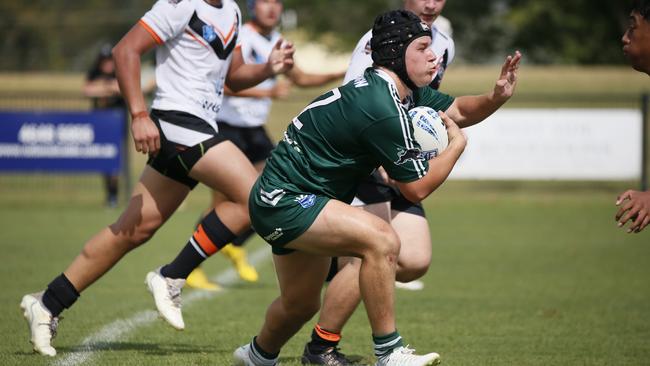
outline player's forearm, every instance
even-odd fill
[[[233,91],[229,88],[225,88],[225,95],[229,96],[244,97],[261,98],[272,97],[270,89],[254,88],[250,88],[246,89],[236,92]]]
[[[115,60],[116,70],[116,75],[120,88],[120,90],[126,102],[131,114],[142,112],[147,110],[146,104],[142,93],[140,81],[141,55],[136,51],[127,47],[119,42],[113,51],[113,56]]]
[[[449,116],[462,128],[476,124],[484,120],[498,110],[507,100],[496,98],[492,92],[487,94],[472,96],[465,96],[457,97],[449,111]]]
[[[321,86],[333,81],[339,79],[343,77],[342,73],[313,74],[307,73],[291,73],[290,76],[291,81],[295,83],[297,86],[304,87],[310,87]]]
[[[234,92],[238,92],[252,87],[275,75],[268,64],[243,64],[229,74],[226,81],[228,87]]]
[[[414,182],[408,183],[398,183],[398,186],[403,195],[411,202],[419,202],[427,197],[441,185],[447,178],[463,152],[464,146],[451,145],[438,156],[429,160],[429,169],[426,175],[422,178]]]

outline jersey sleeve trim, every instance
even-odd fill
[[[139,24],[147,31],[158,45],[162,45],[164,43],[160,37],[158,35],[153,29],[153,28],[148,25],[143,19],[140,19],[138,23]]]

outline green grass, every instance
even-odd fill
[[[468,182],[450,181],[426,201],[434,248],[433,262],[422,292],[397,291],[398,327],[408,343],[420,350],[434,350],[442,354],[446,365],[646,365],[650,355],[650,294],[647,281],[650,277],[648,232],[630,236],[614,226],[614,196],[629,184],[619,183]],[[0,295],[0,322],[4,336],[0,342],[0,365],[49,365],[51,361],[31,353],[27,331],[17,306],[22,294],[42,288],[76,256],[82,242],[119,213],[87,204],[65,205],[46,203],[0,205],[3,228],[0,232],[4,260],[0,272],[2,291]],[[237,284],[216,298],[198,301],[185,308],[187,330],[179,334],[158,320],[114,341],[99,343],[95,356],[88,364],[152,365],[228,365],[233,348],[247,341],[259,329],[266,306],[279,293],[269,259],[260,264],[261,280],[256,285]],[[193,199],[162,228],[152,242],[128,255],[123,261],[84,294],[76,306],[65,313],[55,345],[65,358],[86,338],[117,319],[124,319],[154,306],[141,281],[148,270],[171,259],[190,234],[190,229],[209,195],[200,189]],[[371,362],[371,338],[364,311],[358,310],[344,332],[343,351]],[[303,344],[308,338],[311,322],[282,350],[283,365],[298,365]],[[211,276],[229,267],[221,257],[215,257],[205,267]],[[249,247],[251,251],[265,248],[258,237]]]

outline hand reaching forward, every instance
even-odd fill
[[[502,67],[499,79],[496,81],[494,89],[494,96],[500,100],[507,100],[513,95],[517,82],[517,73],[522,56],[520,52],[516,51],[514,55],[508,55]]]
[[[267,63],[271,70],[274,75],[285,73],[290,70],[293,66],[294,62],[293,57],[295,50],[293,44],[280,38],[273,48],[269,56]]]

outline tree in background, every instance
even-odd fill
[[[620,48],[620,37],[624,31],[630,0],[448,0],[444,15],[452,21],[458,61],[477,63],[492,62],[511,49],[521,49],[525,54],[528,62],[547,64],[620,64],[624,62]],[[4,1],[0,2],[0,70],[83,70],[89,64],[101,45],[106,42],[115,42],[155,0],[95,0],[79,1],[47,0],[29,1]],[[402,0],[368,0],[360,1],[338,0],[284,0],[285,9],[294,9],[298,16],[298,27],[306,32],[310,37],[338,50],[350,51],[357,39],[370,28],[376,15],[384,11],[400,7]],[[237,0],[242,9],[246,9],[244,0]]]

